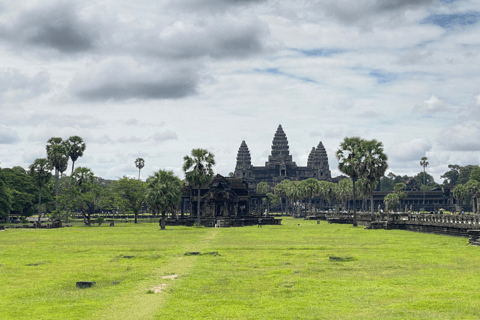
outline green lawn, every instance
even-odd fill
[[[345,225],[337,225],[285,218],[282,226],[272,226],[216,229],[212,228],[170,227],[161,232],[157,223],[119,223],[114,227],[102,226],[55,229],[9,229],[0,233],[0,319],[294,319],[478,319],[480,311],[480,248],[469,246],[468,239],[392,230],[366,230]],[[97,285],[88,289],[76,289],[75,281],[95,281]],[[146,292],[155,287],[163,287],[162,292],[151,294]],[[197,250],[202,255],[184,255]],[[161,277],[177,274],[174,280]]]

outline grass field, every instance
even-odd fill
[[[154,223],[124,224],[54,229],[9,229],[0,233],[0,319],[8,319],[414,319],[478,319],[480,314],[480,248],[467,245],[468,239],[392,230],[366,230],[345,225],[337,225],[285,218],[282,226],[272,226],[217,229],[213,228],[169,227],[164,232]],[[75,281],[96,281],[95,287],[86,289],[76,289]],[[147,293],[155,287],[164,289],[159,293]],[[184,255],[188,252],[201,252],[201,255]],[[161,277],[176,274],[175,280]]]

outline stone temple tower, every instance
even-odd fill
[[[241,145],[237,154],[237,159],[235,171],[235,176],[238,177],[247,178],[249,177],[249,173],[252,166],[251,163],[251,159],[250,152],[247,145],[245,141],[242,141]]]

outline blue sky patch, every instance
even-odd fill
[[[460,26],[466,26],[475,24],[480,21],[480,12],[473,11],[475,12],[462,13],[448,14],[433,14],[425,18],[422,22],[422,24],[432,24],[437,25],[444,28],[449,29]]]
[[[373,70],[368,74],[371,76],[376,78],[378,83],[381,84],[385,83],[390,82],[397,79],[398,77],[398,75],[394,73],[390,73],[379,70]]]
[[[276,68],[267,68],[265,69],[254,69],[255,72],[268,73],[272,74],[285,76],[289,78],[301,80],[307,82],[317,83],[316,82],[316,81],[309,78],[304,77],[300,77],[282,72]]]

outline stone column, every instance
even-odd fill
[[[223,211],[223,215],[224,217],[228,217],[228,205],[226,199],[224,202]]]
[[[234,207],[234,216],[237,217],[238,215],[238,202],[235,202]]]

